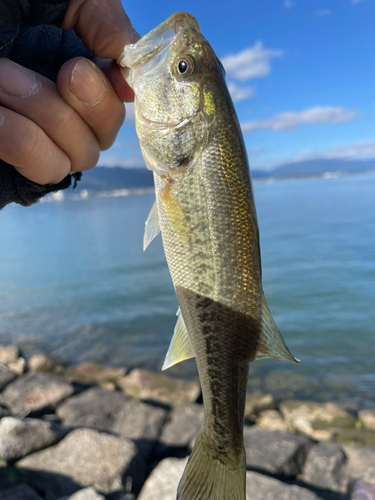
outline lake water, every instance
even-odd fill
[[[155,371],[160,369],[171,338],[176,317],[177,304],[159,236],[143,254],[142,245],[144,223],[154,199],[153,195],[133,196],[38,204],[28,208],[12,205],[0,212],[0,343],[17,343],[27,355],[43,350],[75,363],[89,360],[115,366],[144,367]],[[322,401],[333,400],[349,408],[375,407],[375,175],[331,179],[317,179],[258,184],[254,186],[261,238],[264,289],[272,313],[290,349],[301,362],[298,366],[273,360],[257,361],[250,366],[249,390],[271,391],[278,399],[289,397],[310,398]],[[188,377],[196,376],[195,361],[190,360],[171,369],[169,374]]]

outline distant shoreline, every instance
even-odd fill
[[[154,193],[154,187],[141,187],[137,188],[125,188],[110,190],[101,190],[77,189],[74,192],[58,191],[54,193],[50,193],[40,200],[40,203],[60,202],[68,200],[71,201],[84,201],[90,199],[109,198],[135,196]],[[318,179],[336,179],[346,177],[352,177],[373,175],[375,174],[375,170],[364,171],[360,172],[347,172],[338,170],[340,171],[335,171],[325,172],[321,174],[313,174],[304,176],[276,177],[266,177],[262,178],[256,177],[252,178],[252,184],[263,184],[290,181],[298,181]]]

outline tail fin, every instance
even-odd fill
[[[246,463],[244,450],[241,450],[240,456],[234,460],[227,457],[218,456],[209,445],[203,427],[199,433],[196,440],[195,445],[179,484],[177,494],[177,500],[245,500],[246,476]]]

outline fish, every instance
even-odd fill
[[[177,12],[134,44],[126,46],[118,64],[127,68],[125,78],[134,91],[135,123],[141,149],[147,168],[153,171],[156,199],[145,225],[144,250],[161,230],[163,246],[179,305],[176,327],[162,369],[195,356],[203,395],[204,421],[178,487],[176,500],[244,500],[246,495],[246,462],[243,439],[244,410],[250,361],[265,358],[274,358],[298,363],[286,346],[271,314],[263,292],[259,232],[246,150],[238,119],[225,80],[225,70],[208,42],[201,33],[197,20],[189,13]]]

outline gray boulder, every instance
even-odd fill
[[[16,346],[12,345],[0,345],[0,364],[7,365],[16,362],[19,356],[19,350]]]
[[[295,477],[300,473],[308,452],[313,443],[309,438],[303,436],[249,427],[245,426],[244,433],[244,440],[245,446],[247,467],[253,469],[266,471],[275,475],[283,475],[287,477]]]
[[[15,487],[8,488],[0,492],[0,500],[43,500],[33,489],[26,485],[22,485],[14,486]]]
[[[105,500],[105,497],[97,492],[94,488],[90,487],[86,488],[85,488],[78,491],[72,495],[63,497],[58,500]]]
[[[171,413],[169,421],[164,426],[159,440],[159,444],[157,448],[157,453],[158,457],[169,455],[171,455],[179,449],[188,448],[196,436],[203,422],[204,414],[203,405],[191,403],[193,404],[184,404],[178,407]]]
[[[74,391],[73,386],[57,376],[43,373],[35,373],[33,374],[27,374],[8,384],[2,394],[3,400],[14,414],[23,417],[28,415],[35,416],[45,413],[56,407],[62,400],[71,395]]]
[[[360,479],[365,482],[371,484],[375,484],[375,447],[368,447],[358,448],[350,446],[342,446],[347,457],[347,471],[349,476],[353,479]]]
[[[118,391],[108,391],[95,387],[72,397],[59,406],[56,413],[66,426],[77,427],[89,427],[99,430],[113,432],[123,437],[136,441],[145,461],[149,460],[151,452],[157,441],[168,413],[165,409],[133,399]]]
[[[67,434],[68,430],[60,425],[50,422],[34,419],[26,419],[22,420],[11,417],[5,417],[0,420],[0,457],[8,462],[17,460],[25,456],[30,453],[54,444]]]
[[[76,429],[66,436],[59,444],[32,454],[17,462],[17,467],[26,482],[36,489],[42,492],[44,497],[49,500],[57,499],[63,496],[70,495],[83,488],[91,486],[105,494],[123,490],[123,483],[130,477],[135,493],[139,490],[145,479],[146,469],[144,461],[140,459],[137,448],[133,442],[129,440],[90,429]]]
[[[286,484],[274,478],[252,471],[248,471],[246,475],[246,499],[249,500],[319,500],[322,498],[311,491],[299,486]]]
[[[7,366],[0,364],[0,391],[2,391],[7,385],[8,384],[16,378],[17,378],[17,374],[8,368]]]
[[[146,481],[137,500],[175,500],[178,484],[187,462],[187,459],[167,458],[162,460],[152,472]]]
[[[375,500],[375,485],[366,483],[360,480],[358,480],[353,484],[352,489],[350,496],[350,500]]]
[[[300,479],[310,485],[335,491],[342,492],[346,491],[348,484],[348,479],[343,466],[345,465],[347,458],[341,447],[333,443],[325,442],[321,442],[309,449]]]

